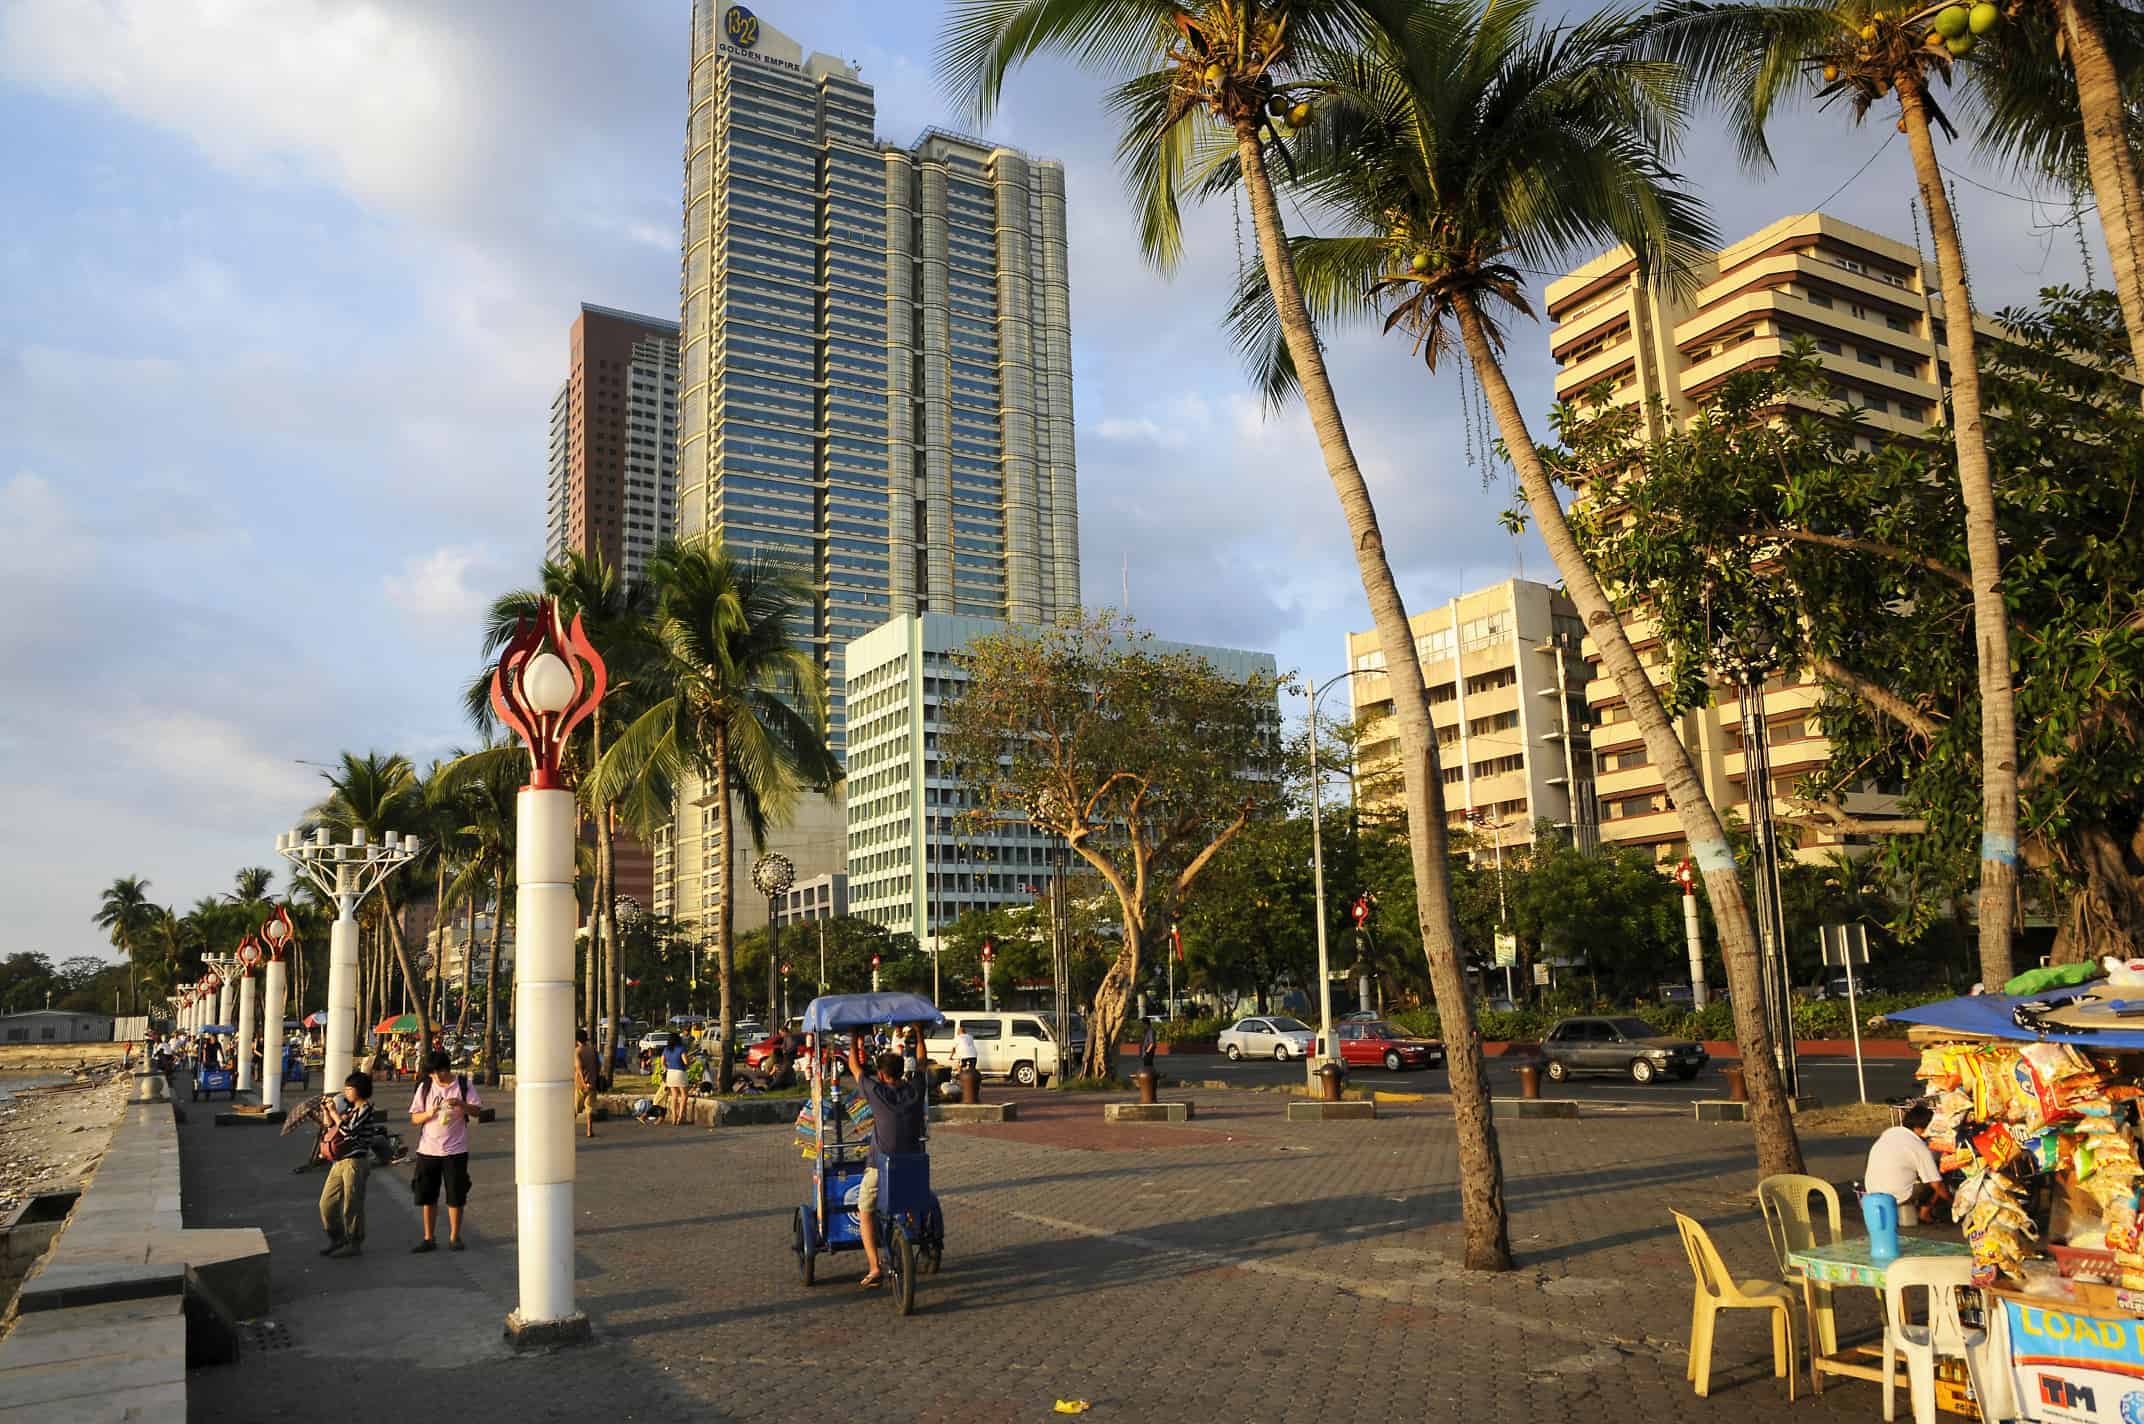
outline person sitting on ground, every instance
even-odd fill
[[[330,1243],[320,1254],[327,1256],[354,1256],[361,1253],[365,1229],[365,1191],[374,1149],[382,1133],[371,1099],[374,1086],[368,1073],[352,1071],[343,1085],[340,1103],[330,1100],[323,1114],[331,1126],[322,1146],[333,1162],[319,1201],[320,1220]]]
[[[1897,1201],[1901,1221],[1933,1222],[1937,1220],[1936,1203],[1949,1201],[1951,1194],[1943,1182],[1939,1164],[1923,1135],[1933,1118],[1932,1108],[1924,1102],[1906,1110],[1899,1125],[1886,1129],[1876,1140],[1868,1154],[1863,1181],[1865,1191],[1889,1194]]]
[[[870,1153],[857,1198],[857,1215],[867,1260],[867,1272],[859,1284],[865,1288],[879,1287],[884,1280],[877,1234],[876,1208],[881,1169],[887,1157],[920,1151],[927,1111],[922,1090],[914,1080],[904,1081],[902,1056],[888,1051],[878,1056],[873,1076],[865,1073],[859,1036],[851,1036],[847,1059],[859,1092],[872,1107]]]
[[[759,1068],[748,1071],[746,1078],[748,1086],[755,1091],[770,1092],[783,1090],[794,1086],[797,1079],[793,1063],[778,1049],[763,1060]]]

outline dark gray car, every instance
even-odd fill
[[[1565,1019],[1557,1023],[1543,1040],[1541,1051],[1545,1072],[1552,1081],[1560,1082],[1577,1073],[1609,1073],[1627,1076],[1639,1083],[1649,1083],[1670,1074],[1685,1080],[1694,1078],[1709,1059],[1701,1043],[1663,1036],[1644,1020],[1633,1017],[1589,1017]]]

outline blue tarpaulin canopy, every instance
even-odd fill
[[[802,1032],[813,1033],[860,1028],[883,1024],[908,1024],[943,1025],[944,1019],[931,1001],[919,995],[901,992],[874,993],[820,996],[810,1002],[802,1019]]]
[[[2057,1042],[2106,1051],[2144,1051],[2144,1018],[2134,1027],[2088,1028],[2042,1021],[2033,1025],[2033,1008],[2057,1008],[2091,990],[2105,991],[2104,983],[2053,989],[2040,994],[2018,996],[1991,994],[1950,999],[1887,1013],[1886,1018],[2008,1040]],[[2019,1008],[2025,1007],[2027,1023],[2019,1023]]]

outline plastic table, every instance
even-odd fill
[[[1831,1373],[1882,1382],[1881,1350],[1861,1347],[1826,1356],[1820,1352],[1814,1288],[1821,1285],[1862,1287],[1882,1292],[1886,1282],[1886,1263],[1877,1263],[1870,1258],[1870,1242],[1865,1236],[1789,1251],[1786,1261],[1799,1270],[1802,1280],[1813,1390],[1821,1395],[1824,1374]],[[1898,1259],[1959,1258],[1970,1256],[1970,1247],[1956,1238],[1901,1232]]]

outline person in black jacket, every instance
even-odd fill
[[[365,1193],[373,1151],[383,1131],[372,1103],[372,1080],[368,1073],[356,1070],[344,1081],[341,1103],[330,1102],[324,1114],[332,1126],[324,1142],[329,1145],[332,1164],[319,1201],[321,1223],[330,1240],[322,1256],[355,1256],[361,1252],[365,1229]]]

